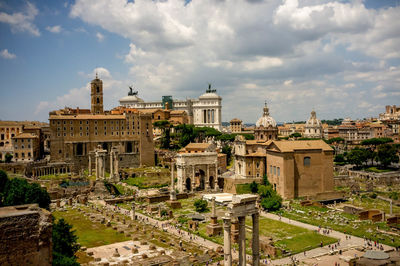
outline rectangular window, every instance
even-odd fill
[[[280,174],[280,167],[277,167],[277,175],[279,178]]]
[[[274,166],[273,169],[273,174],[276,175],[276,166]]]
[[[273,172],[273,168],[271,164],[270,166],[270,174],[274,173]]]

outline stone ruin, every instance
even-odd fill
[[[26,205],[12,206],[0,208],[0,265],[52,265],[52,218],[51,213],[46,210],[39,208],[37,204],[30,204]]]
[[[247,194],[233,196],[231,204],[228,204],[228,211],[223,218],[224,238],[224,266],[232,266],[231,235],[231,222],[232,218],[238,218],[239,232],[238,238],[239,246],[238,252],[239,254],[239,265],[242,266],[248,265],[246,263],[247,254],[246,256],[246,238],[245,217],[248,215],[252,215],[252,265],[256,266],[260,266],[260,256],[259,249],[260,251],[259,234],[259,210],[257,207],[258,196]]]
[[[210,224],[207,225],[207,235],[210,236],[220,235],[222,231],[222,226],[218,223],[217,218],[215,202],[215,197],[212,197],[212,213],[210,219]]]

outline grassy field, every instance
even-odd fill
[[[135,177],[133,178],[131,177],[127,179],[122,181],[123,182],[129,185],[134,186],[135,186],[141,189],[154,188],[158,188],[165,187],[169,185],[169,178],[159,178],[149,177],[145,177],[141,176],[143,177]]]
[[[236,186],[236,190],[237,194],[250,194],[252,193],[250,188],[250,184],[237,184]]]
[[[319,234],[317,232],[306,229],[267,218],[263,217],[260,217],[260,237],[271,237],[277,247],[284,249],[294,254],[309,250],[320,246],[321,240],[324,244],[329,244],[337,242],[337,239]],[[198,235],[221,245],[223,245],[223,236],[213,236],[211,237],[207,236],[206,231],[207,223],[200,223],[198,229]],[[252,237],[251,232],[247,231],[246,233],[246,237],[248,253],[251,254],[250,243]],[[250,217],[246,217],[246,223],[247,227],[251,227],[252,222]],[[237,248],[238,244],[234,244],[233,247]],[[218,222],[223,223],[220,219]]]
[[[260,217],[260,236],[272,237],[273,240],[276,246],[291,252],[293,254],[299,253],[308,250],[316,248],[320,245],[321,241],[325,244],[329,244],[337,242],[337,239],[319,234],[317,232],[296,226],[263,217]],[[252,223],[251,218],[247,217],[246,220],[246,225],[251,226]]]
[[[357,196],[355,197],[354,198],[354,203],[351,204],[357,206],[364,208],[365,209],[377,209],[382,210],[389,215],[390,211],[390,203],[386,201],[376,198],[374,199],[368,196],[364,197]],[[394,213],[400,214],[400,207],[396,206],[393,203],[392,208],[392,210],[394,214],[396,214]],[[377,193],[378,195],[381,193]]]
[[[365,237],[374,240],[376,240],[387,245],[396,246],[400,245],[400,237],[384,233],[378,232],[377,229],[387,231],[391,229],[383,222],[374,223],[368,220],[362,221],[358,220],[358,216],[344,213],[339,211],[329,210],[328,208],[308,207],[303,207],[297,202],[292,202],[290,210],[283,209],[279,212],[284,216],[294,220],[318,226],[327,227],[331,229],[360,237]]]
[[[363,170],[366,170],[364,171],[377,173],[390,172],[394,170],[392,169],[381,169],[377,167],[369,167]]]
[[[99,223],[95,223],[91,222],[88,218],[81,213],[76,210],[69,209],[68,211],[62,211],[64,212],[56,211],[52,213],[56,219],[64,218],[69,224],[73,225],[73,229],[75,230],[78,237],[78,243],[89,248],[99,246],[106,245],[118,242],[126,241],[130,239],[123,234],[117,232],[111,228]]]

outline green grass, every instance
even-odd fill
[[[141,189],[154,188],[159,188],[168,186],[169,183],[167,181],[161,182],[155,178],[153,177],[135,177],[133,178],[131,177],[127,179],[122,181],[123,182],[129,185],[134,186],[135,186]]]
[[[237,184],[236,187],[236,193],[239,194],[250,194],[252,193],[250,188],[250,184]]]
[[[376,198],[377,199],[370,198],[367,194],[367,197],[361,198],[363,197],[356,196],[354,197],[354,201],[353,205],[364,208],[365,209],[376,209],[383,210],[385,213],[390,214],[390,203],[386,201]],[[399,207],[394,204],[392,206],[392,210],[393,214],[398,213],[399,215],[400,211],[400,207]],[[380,195],[379,191],[377,194]]]
[[[390,169],[382,169],[375,167],[369,167],[365,169],[366,170],[364,171],[377,173],[390,172],[394,170]]]
[[[41,180],[59,180],[68,178],[71,175],[67,173],[63,174],[59,174],[45,175],[38,178]]]
[[[325,245],[337,242],[337,239],[319,234],[317,232],[282,222],[263,217],[260,217],[260,236],[272,237],[273,240],[276,246],[284,249],[291,252],[293,254],[299,253],[308,250],[313,249],[320,246],[321,240]],[[251,226],[251,219],[247,217],[246,221],[246,225]]]
[[[378,232],[377,228],[381,230],[390,231],[390,228],[383,222],[373,223],[372,221],[366,220],[362,221],[358,220],[358,216],[344,213],[339,211],[332,211],[328,213],[326,208],[308,207],[301,206],[297,200],[291,204],[291,210],[284,210],[278,211],[285,217],[302,222],[318,226],[328,227],[334,230],[346,233],[363,238],[365,237],[370,239],[380,241],[378,242],[392,246],[400,245],[400,236],[394,236],[384,233]],[[394,243],[392,240],[393,237]]]
[[[117,232],[110,227],[106,227],[106,226],[100,223],[95,223],[93,222],[81,213],[76,210],[68,209],[70,210],[60,212],[59,210],[52,213],[56,219],[64,218],[67,222],[73,226],[73,230],[75,230],[78,237],[78,243],[89,248],[99,246],[106,245],[118,242],[126,241],[130,239],[123,234]]]

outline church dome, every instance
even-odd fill
[[[321,126],[321,122],[316,116],[316,112],[313,110],[311,113],[311,117],[307,120],[306,125],[306,126],[313,127],[319,127]]]
[[[265,107],[263,109],[263,116],[258,119],[256,123],[256,127],[260,127],[261,126],[266,127],[273,126],[271,127],[276,127],[276,121],[270,116],[269,115],[269,110],[266,104],[265,103]]]

